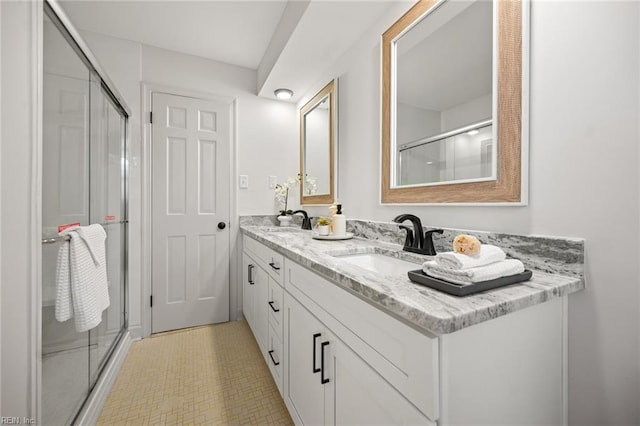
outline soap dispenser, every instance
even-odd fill
[[[346,235],[346,217],[342,213],[342,205],[338,203],[335,215],[332,218],[333,230],[333,234],[337,236],[342,236]]]
[[[332,236],[334,234],[334,230],[333,219],[335,216],[337,211],[337,207],[336,203],[333,203],[329,208],[329,216],[331,217],[331,221],[329,225],[329,231]]]

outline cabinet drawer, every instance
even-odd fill
[[[267,351],[266,356],[266,361],[282,398],[283,395],[283,345],[282,341],[272,327],[269,327]]]
[[[416,407],[433,421],[437,420],[439,413],[438,339],[434,336],[428,336],[401,322],[335,284],[299,265],[291,261],[286,262],[285,289],[324,323],[327,327]]]
[[[243,248],[253,254],[256,258],[262,262],[265,269],[269,274],[272,277],[281,285],[283,285],[284,265],[284,257],[280,254],[259,242],[245,235],[243,241]]]
[[[268,300],[269,310],[268,308],[269,316],[269,323],[270,325],[276,333],[280,340],[282,340],[283,326],[284,300],[284,291],[282,287],[271,278],[269,281],[269,295]]]

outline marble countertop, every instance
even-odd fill
[[[584,289],[584,280],[581,276],[565,275],[534,270],[532,280],[464,297],[458,297],[412,283],[405,273],[401,275],[379,275],[334,256],[362,253],[381,253],[413,262],[418,270],[426,257],[402,251],[399,245],[357,237],[349,240],[329,241],[312,239],[311,231],[303,231],[298,228],[282,228],[266,226],[241,225],[241,229],[245,234],[346,289],[372,305],[419,328],[435,334],[446,334],[556,298]]]

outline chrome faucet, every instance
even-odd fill
[[[303,215],[302,226],[301,224],[301,229],[307,230],[311,230],[312,228],[311,223],[311,219],[308,215],[306,211],[302,210],[298,210],[291,213],[294,215],[300,213]]]
[[[443,234],[443,229],[435,229],[424,232],[423,229],[420,218],[411,214],[402,214],[393,219],[393,222],[399,223],[399,228],[407,232],[403,250],[419,254],[429,255],[434,256],[436,252],[433,242],[432,236],[434,233]],[[414,228],[412,229],[402,224],[407,220],[411,222]]]

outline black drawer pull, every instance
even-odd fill
[[[321,370],[320,368],[316,368],[316,346],[317,338],[321,336],[321,333],[317,333],[313,335],[313,364],[312,369],[314,374],[320,372]]]
[[[254,285],[255,284],[253,280],[253,273],[252,273],[254,266],[253,264],[249,264],[248,267],[248,281],[250,285]]]
[[[274,301],[269,301],[268,303],[269,305],[273,311],[274,312],[278,312],[281,310],[279,309],[275,309],[273,305]]]
[[[324,384],[330,382],[329,378],[325,378],[324,376],[325,370],[325,353],[324,348],[329,345],[330,342],[326,341],[321,343],[321,384]]]
[[[280,362],[276,362],[273,356],[273,354],[274,350],[269,350],[271,351],[268,351],[270,357],[274,365],[276,366],[280,364]]]
[[[272,262],[268,264],[275,270],[279,270],[282,269],[278,266],[276,266],[275,262]]]

